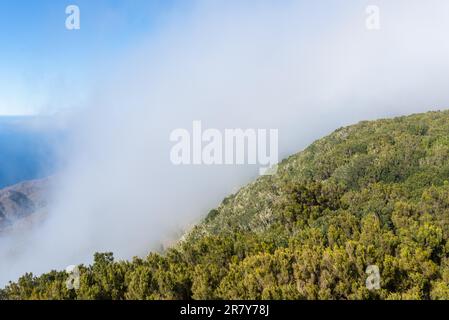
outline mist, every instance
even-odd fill
[[[191,131],[193,121],[200,120],[205,127],[223,130],[227,128],[279,129],[279,159],[299,151],[315,140],[342,126],[365,120],[449,108],[449,43],[447,39],[449,4],[446,0],[375,1],[380,10],[380,30],[368,30],[365,26],[367,1],[313,1],[238,1],[198,1],[190,12],[174,12],[164,20],[157,33],[142,39],[122,55],[105,58],[92,73],[93,93],[88,102],[72,113],[67,124],[67,141],[59,151],[62,168],[55,178],[49,214],[42,224],[31,229],[21,229],[0,239],[0,286],[27,272],[40,273],[74,264],[90,263],[94,252],[112,251],[119,260],[143,255],[174,242],[193,224],[199,221],[226,196],[257,177],[259,167],[251,165],[173,165],[170,161],[170,132],[181,127]]]

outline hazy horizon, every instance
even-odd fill
[[[50,26],[35,22],[40,38],[51,32],[44,45],[39,44],[36,58],[18,55],[0,80],[0,86],[16,70],[25,70],[22,80],[15,78],[0,90],[0,112],[7,115],[16,112],[53,116],[53,121],[45,121],[34,127],[35,133],[62,129],[67,136],[56,150],[59,172],[48,219],[40,226],[25,234],[19,233],[0,239],[0,286],[26,272],[39,273],[73,264],[90,262],[95,251],[112,251],[121,259],[145,254],[201,218],[227,195],[258,176],[257,166],[175,166],[170,161],[170,132],[178,128],[191,128],[193,120],[201,120],[205,128],[255,128],[279,130],[279,160],[300,150],[316,139],[340,127],[361,121],[449,108],[449,94],[445,84],[449,82],[449,44],[447,40],[449,3],[443,0],[421,1],[378,1],[380,16],[380,30],[368,30],[366,26],[368,0],[344,2],[263,1],[256,5],[248,1],[193,1],[188,6],[172,1],[158,9],[148,9],[143,2],[110,6],[102,2],[90,5],[85,0],[79,3],[83,18],[79,32],[64,30],[64,21],[53,21],[62,7],[61,16],[65,18],[63,5],[51,6],[51,1],[35,9],[48,19]],[[14,41],[11,51],[2,55],[13,55],[21,46]],[[63,49],[71,45],[75,48],[65,58]],[[151,28],[143,13],[151,11]],[[95,15],[106,10],[110,14],[100,14],[96,25]],[[35,79],[45,79],[34,88]],[[26,46],[34,48],[31,40]]]
[[[0,116],[0,189],[9,186],[25,181],[47,177],[52,174],[58,169],[56,150],[61,142],[63,134],[60,130],[50,129],[42,131],[35,126],[36,122],[41,120],[40,116]]]

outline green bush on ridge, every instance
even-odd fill
[[[161,254],[151,253],[145,258],[135,258],[131,261],[114,261],[112,253],[95,253],[93,265],[80,266],[81,276],[79,290],[68,290],[64,284],[68,276],[65,272],[52,271],[39,277],[27,274],[0,291],[0,299],[449,299],[449,112],[443,111],[361,123],[340,129],[313,144],[305,150],[282,161],[276,175],[261,177],[231,196],[196,226],[175,246]],[[367,276],[365,272],[368,265],[378,265],[381,277],[380,290],[368,290],[365,283]]]

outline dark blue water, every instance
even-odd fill
[[[35,117],[0,117],[0,188],[14,184],[22,181],[44,177],[50,175],[55,171],[57,163],[57,147],[61,140],[63,133],[60,131],[52,128]]]

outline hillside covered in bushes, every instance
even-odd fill
[[[67,272],[53,271],[38,277],[27,274],[0,291],[0,298],[5,299],[449,299],[449,111],[443,111],[361,123],[340,129],[310,145],[307,149],[282,161],[276,175],[261,177],[227,198],[174,246],[162,253],[152,253],[144,258],[135,258],[131,261],[114,261],[112,253],[96,253],[92,265],[80,267],[80,286],[78,290],[66,289]],[[366,286],[366,268],[370,265],[378,266],[380,273],[380,289],[369,290]]]

